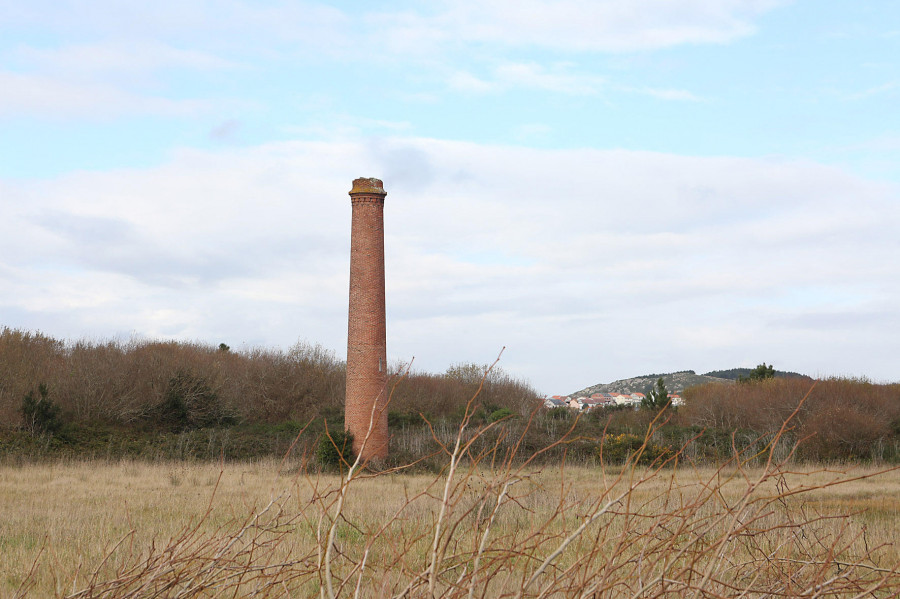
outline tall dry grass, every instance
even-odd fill
[[[104,487],[121,501],[118,532],[87,541],[98,550],[72,568],[63,565],[64,543],[48,539],[19,557],[13,595],[44,594],[72,597],[616,597],[876,597],[900,594],[896,522],[856,511],[860,500],[884,486],[880,499],[887,510],[895,507],[900,482],[895,471],[795,470],[775,452],[797,413],[790,415],[757,456],[736,451],[732,459],[716,468],[697,467],[681,452],[667,453],[648,465],[641,465],[642,447],[623,466],[568,469],[563,461],[550,470],[536,467],[541,451],[517,456],[518,441],[485,445],[478,441],[493,433],[499,441],[506,433],[503,422],[474,426],[472,401],[454,439],[440,447],[445,469],[437,476],[405,475],[401,469],[375,471],[357,460],[340,476],[314,474],[301,455],[264,467],[222,466],[220,473],[172,470],[168,479],[154,483],[184,501],[146,503],[147,487],[122,490],[121,485],[148,485],[139,473]],[[93,497],[103,496],[103,487],[78,499],[68,494],[69,505],[90,506]],[[3,473],[10,480],[27,469]],[[158,524],[150,534],[144,517]],[[22,565],[37,552],[33,568]],[[122,463],[109,468],[129,469],[139,467]]]

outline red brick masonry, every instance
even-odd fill
[[[388,431],[385,388],[387,377],[383,207],[386,194],[381,180],[372,178],[360,178],[353,181],[353,187],[350,193],[352,208],[351,252],[345,421],[345,428],[354,435],[354,452],[359,453],[368,434],[362,454],[363,459],[385,458],[388,450]],[[373,421],[373,402],[375,409]]]

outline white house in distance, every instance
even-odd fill
[[[568,407],[567,398],[563,398],[562,396],[553,396],[545,399],[543,403],[544,407],[551,409],[561,407]]]
[[[544,399],[543,404],[545,408],[550,409],[561,407],[567,407],[572,410],[583,411],[588,411],[595,408],[617,405],[638,408],[645,398],[645,394],[638,392],[628,394],[611,392],[609,393],[596,393],[588,397],[575,397],[554,395]],[[669,394],[668,397],[673,407],[681,406],[685,403],[679,394]]]
[[[588,411],[595,408],[615,405],[615,403],[611,398],[599,396],[601,394],[594,394],[598,396],[586,397],[582,396],[578,397],[552,396],[544,399],[543,404],[546,408],[551,409],[559,407],[567,407],[574,411]]]
[[[632,406],[632,407],[640,405],[643,394],[633,394],[611,393],[616,404],[619,405]]]
[[[587,398],[583,397],[576,398],[570,398],[568,403],[568,407],[574,410],[580,410],[578,411],[584,410],[585,403],[584,403]]]

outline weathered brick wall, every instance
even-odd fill
[[[351,255],[346,397],[345,402],[345,428],[354,435],[354,451],[359,453],[368,434],[363,453],[363,459],[382,458],[388,454],[388,432],[386,402],[386,339],[383,208],[386,194],[381,180],[362,178],[354,180],[350,194],[352,206]],[[373,404],[375,408],[374,421],[369,433]]]

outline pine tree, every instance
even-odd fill
[[[647,393],[641,403],[643,408],[654,410],[660,410],[666,407],[669,403],[668,392],[665,386],[664,380],[661,376],[657,381],[655,386]]]
[[[739,376],[737,380],[740,383],[744,383],[769,379],[775,377],[775,370],[773,365],[768,365],[764,362],[751,371],[747,377]]]
[[[41,382],[38,387],[39,398],[35,399],[33,391],[29,391],[24,397],[22,402],[21,411],[25,428],[34,435],[46,433],[58,433],[62,427],[61,408],[49,398],[48,386]]]

